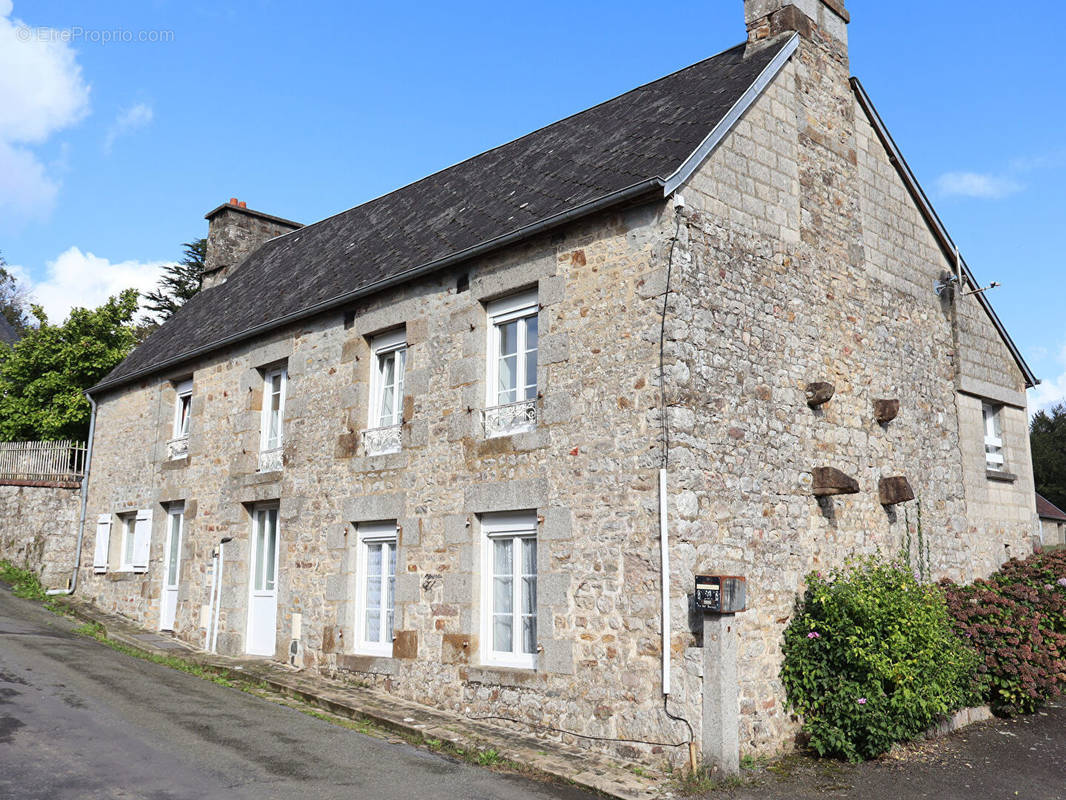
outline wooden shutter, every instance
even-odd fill
[[[134,571],[146,571],[148,566],[151,542],[152,526],[152,510],[138,510],[135,521],[133,553],[131,565]]]
[[[108,566],[110,538],[112,523],[110,514],[100,514],[98,517],[93,564],[94,573],[106,573]]]

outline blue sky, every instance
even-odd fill
[[[656,4],[644,2],[406,4],[308,2],[298,5],[262,0],[231,4],[193,0],[116,0],[93,3],[0,0],[0,250],[56,318],[74,303],[94,304],[124,285],[151,285],[159,264],[179,257],[181,242],[206,234],[205,212],[234,195],[263,211],[305,222],[320,219],[729,47],[744,39],[741,0]],[[1060,4],[1037,0],[1015,15],[993,0],[849,0],[852,72],[860,77],[980,281],[1003,283],[990,298],[1044,384],[1030,399],[1036,406],[1066,396],[1066,325],[1059,236],[1066,208],[1061,187],[1066,176],[1066,96],[1058,47],[1040,45],[1041,21],[1058,19]],[[36,32],[28,46],[21,25],[70,32],[69,40]]]

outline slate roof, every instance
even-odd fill
[[[1041,495],[1036,492],[1036,508],[1039,517],[1045,519],[1051,519],[1059,521],[1066,521],[1066,512],[1064,512]]]
[[[680,169],[789,42],[786,38],[745,58],[743,44],[368,202],[265,243],[234,271],[226,282],[196,295],[108,375],[93,391],[118,385],[290,321],[350,302],[362,290],[383,286],[462,259],[492,245],[519,240],[557,222],[657,191],[661,199],[666,179]]]

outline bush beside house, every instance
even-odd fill
[[[820,572],[808,576],[807,589],[784,635],[784,660],[781,676],[791,708],[801,714],[811,748],[819,754],[859,760],[885,753],[893,744],[919,737],[941,716],[965,706],[986,703],[1001,717],[1030,712],[1058,694],[1066,683],[1066,553],[1052,553],[1009,562],[989,578],[964,587],[945,581],[939,586],[923,583],[907,563],[866,559],[824,576]]]

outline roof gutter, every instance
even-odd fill
[[[858,78],[852,77],[850,82],[859,104],[867,115],[889,157],[937,240],[944,254],[951,263],[955,264],[958,250],[922,188],[907,163]],[[1038,385],[1040,381],[1031,370],[986,297],[984,293],[975,293],[975,297],[989,317],[1023,374],[1028,389]],[[957,262],[961,265],[964,276],[973,289],[978,289],[980,285],[960,255]]]
[[[510,232],[357,289],[231,335],[112,380],[105,379],[90,390],[95,393],[119,387],[151,374],[166,370],[208,353],[287,325],[343,306],[370,295],[516,243],[576,220],[615,206],[645,198],[649,199],[662,197],[665,180],[659,177],[653,177]]]

